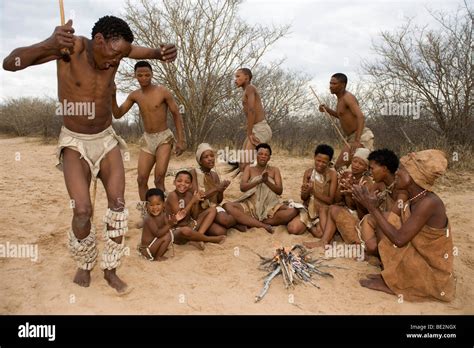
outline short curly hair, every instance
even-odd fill
[[[153,196],[158,196],[160,197],[162,201],[166,201],[165,200],[164,192],[160,189],[156,188],[150,188],[146,193],[146,201],[149,201],[149,198]]]
[[[249,77],[249,81],[251,81],[253,76],[253,75],[250,69],[246,68],[241,68],[237,70],[242,72]]]
[[[126,42],[132,43],[134,39],[134,36],[128,24],[123,20],[117,17],[113,16],[103,16],[95,23],[92,32],[92,39],[97,33],[101,33],[104,37],[107,40],[111,38],[117,38],[122,37]]]
[[[373,161],[382,166],[386,166],[389,171],[393,174],[396,172],[399,166],[399,159],[397,155],[392,151],[388,149],[384,148],[384,149],[375,150],[369,154],[368,159],[369,161]]]
[[[319,154],[327,155],[328,156],[330,161],[332,160],[334,153],[334,149],[330,146],[326,144],[321,144],[316,147],[314,154],[316,156]]]
[[[261,148],[263,148],[268,150],[270,155],[272,155],[272,150],[269,144],[265,143],[261,143],[256,146],[256,151],[257,151]]]

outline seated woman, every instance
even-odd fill
[[[303,177],[303,183],[301,187],[301,199],[303,202],[303,206],[298,206],[299,214],[287,224],[287,229],[290,234],[303,234],[308,230],[314,237],[321,238],[327,221],[329,206],[334,203],[335,195],[337,187],[337,174],[335,170],[329,167],[335,150],[330,146],[325,144],[321,144],[316,147],[314,154],[314,166],[305,171]]]
[[[352,188],[354,184],[363,185],[372,185],[373,181],[369,175],[368,167],[370,150],[365,148],[358,148],[355,152],[351,164],[351,170],[344,172],[338,182],[338,186],[336,191],[335,200],[338,204],[334,204],[329,207],[326,224],[320,241],[308,241],[303,243],[307,248],[329,245],[337,229],[341,235],[346,244],[360,243],[356,227],[362,217],[367,213],[366,209],[355,201],[352,197]]]
[[[272,152],[270,145],[262,143],[256,146],[257,154],[257,163],[251,166],[247,166],[244,170],[240,185],[240,189],[244,194],[235,201],[225,203],[224,208],[228,213],[234,217],[237,223],[250,227],[264,228],[268,233],[273,233],[274,231],[272,226],[285,225],[297,215],[298,211],[281,202],[279,197],[283,191],[283,187],[281,175],[279,169],[268,164],[270,160]]]
[[[378,250],[383,266],[382,274],[369,275],[367,279],[360,280],[360,284],[364,287],[397,295],[408,301],[435,299],[443,301],[451,301],[455,295],[455,280],[453,274],[453,242],[445,207],[442,200],[431,190],[435,180],[445,172],[447,167],[447,160],[445,154],[438,150],[425,150],[402,157],[400,161],[401,165],[396,174],[397,187],[406,190],[409,196],[409,200],[402,210],[402,224],[398,229],[387,221],[383,213],[376,208],[377,200],[376,196],[369,193],[366,187],[356,186],[354,190],[355,198],[368,209],[377,222],[377,230]]]

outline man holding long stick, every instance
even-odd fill
[[[347,75],[340,73],[336,73],[331,77],[330,84],[330,88],[331,94],[335,94],[337,98],[337,103],[336,110],[330,109],[327,105],[322,104],[318,107],[321,112],[325,111],[330,115],[340,120],[341,127],[346,137],[346,141],[350,146],[345,145],[338,158],[335,164],[336,169],[349,164],[356,149],[360,147],[365,147],[372,151],[373,149],[374,136],[371,130],[365,126],[365,119],[357,100],[353,94],[346,90],[347,80]]]
[[[59,139],[58,153],[59,165],[62,165],[66,187],[71,199],[73,211],[72,228],[69,234],[69,247],[78,267],[74,280],[76,284],[85,287],[90,285],[90,273],[96,262],[98,252],[96,244],[95,229],[91,222],[92,207],[89,189],[92,178],[100,178],[106,191],[108,206],[104,219],[106,226],[104,230],[105,243],[100,266],[109,285],[120,293],[127,291],[127,285],[116,274],[116,270],[125,251],[124,236],[127,230],[128,213],[124,200],[125,179],[124,168],[120,149],[126,146],[124,141],[116,135],[112,127],[112,98],[115,75],[121,59],[125,57],[136,59],[159,59],[169,63],[176,58],[176,48],[172,45],[163,45],[158,49],[148,48],[132,45],[134,37],[127,23],[118,17],[104,16],[93,26],[91,39],[74,35],[71,19],[65,24],[57,27],[49,38],[34,45],[15,49],[3,60],[3,69],[11,71],[18,71],[33,65],[41,64],[55,60],[57,65],[59,103],[65,107],[59,109],[64,122]]]

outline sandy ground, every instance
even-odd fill
[[[175,246],[175,256],[164,262],[149,262],[138,257],[135,248],[139,241],[141,231],[133,227],[140,217],[135,207],[138,198],[136,179],[137,147],[130,148],[130,161],[126,162],[126,201],[130,211],[130,231],[126,239],[131,251],[118,273],[135,290],[121,297],[105,284],[99,266],[94,269],[90,288],[82,288],[71,282],[76,268],[66,248],[67,233],[72,215],[62,173],[55,168],[55,144],[45,145],[38,140],[29,138],[1,138],[0,143],[1,178],[0,183],[0,244],[33,244],[38,246],[39,256],[36,262],[23,258],[0,258],[0,314],[474,314],[473,298],[474,270],[473,236],[470,232],[473,225],[473,173],[449,173],[440,181],[437,191],[446,204],[453,229],[454,242],[458,252],[455,262],[457,285],[456,299],[452,303],[428,302],[417,303],[399,302],[398,297],[362,288],[357,281],[366,274],[378,272],[377,267],[350,259],[338,258],[325,262],[345,269],[330,269],[335,279],[317,279],[320,289],[307,285],[300,285],[286,291],[281,278],[274,280],[265,298],[260,303],[254,303],[254,298],[261,290],[263,272],[257,269],[259,259],[255,252],[267,256],[271,256],[276,246],[289,246],[310,239],[310,235],[290,236],[281,225],[273,236],[260,229],[253,229],[246,233],[230,230],[227,240],[221,245],[208,244],[203,252],[191,246]],[[280,167],[284,182],[283,198],[298,197],[302,171],[313,164],[311,158],[295,158],[275,154],[271,163]],[[106,208],[105,192],[99,182],[97,192],[95,225],[101,230],[101,220]],[[173,156],[169,169],[194,165],[194,158],[189,154],[178,160]],[[238,197],[238,183],[234,181],[226,195],[226,199]],[[169,191],[172,187],[172,177],[167,177],[166,184]],[[323,256],[323,250],[313,252],[314,257]]]

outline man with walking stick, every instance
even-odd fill
[[[335,165],[336,169],[349,165],[352,158],[353,154],[357,148],[364,147],[372,151],[373,149],[374,136],[371,130],[365,126],[365,118],[359,106],[357,99],[353,94],[346,90],[347,80],[347,75],[340,73],[335,73],[330,80],[330,90],[331,94],[335,94],[337,98],[337,103],[336,110],[332,110],[326,104],[321,104],[319,107],[320,112],[326,112],[330,115],[340,120],[341,127],[345,136],[345,145],[337,159]]]
[[[57,156],[63,170],[66,187],[70,196],[73,210],[72,226],[69,232],[69,248],[78,267],[73,281],[80,286],[89,287],[91,278],[90,272],[96,264],[98,253],[95,230],[91,220],[93,213],[89,187],[92,179],[100,178],[104,186],[108,202],[108,209],[103,219],[105,223],[104,234],[104,246],[100,264],[106,282],[120,294],[126,293],[128,285],[115,274],[122,257],[126,252],[124,236],[128,229],[128,211],[125,207],[124,197],[125,183],[125,173],[120,149],[124,149],[125,143],[115,132],[112,127],[112,95],[114,84],[114,78],[122,58],[126,57],[134,59],[159,59],[166,62],[172,62],[176,57],[176,47],[172,45],[162,45],[158,48],[148,48],[132,45],[134,37],[127,23],[121,19],[113,16],[104,16],[94,24],[91,38],[75,36],[71,20],[55,28],[53,34],[42,42],[26,47],[15,48],[3,61],[3,69],[10,71],[17,71],[35,65],[56,61],[57,68],[59,104],[64,105],[55,111],[64,119],[59,140]],[[65,11],[61,8],[62,18]]]

